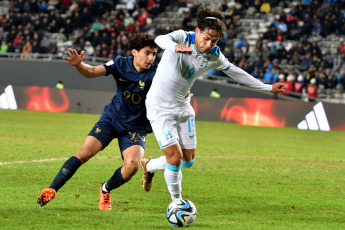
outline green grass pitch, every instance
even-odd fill
[[[198,209],[198,220],[190,229],[345,229],[345,146],[345,132],[302,131],[295,128],[273,128],[242,126],[234,124],[203,122],[196,123],[198,143],[195,165],[190,169],[184,169],[182,186],[184,198],[191,199]],[[117,141],[113,141],[109,146],[80,168],[74,176],[58,193],[54,200],[42,208],[35,202],[42,189],[48,187],[65,160],[74,154],[81,146],[87,134],[100,115],[0,110],[0,229],[172,229],[165,218],[165,211],[171,200],[164,181],[163,172],[156,173],[152,190],[147,194],[141,187],[142,169],[127,184],[112,192],[113,210],[108,212],[98,210],[98,189],[100,184],[110,177],[122,163]],[[157,157],[163,154],[151,133],[147,138],[146,156]]]

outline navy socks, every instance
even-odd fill
[[[110,179],[106,182],[105,187],[107,190],[109,192],[114,189],[119,187],[125,183],[128,182],[124,180],[121,174],[121,169],[123,167],[121,167],[119,168],[118,168]]]
[[[77,157],[73,156],[66,161],[58,173],[50,186],[50,188],[53,188],[56,192],[70,179],[81,165],[82,164],[80,160]]]

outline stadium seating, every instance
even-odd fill
[[[261,50],[263,44],[268,43],[274,57],[270,57],[271,62],[278,60],[278,65],[273,68],[279,68],[282,73],[284,69],[295,70],[296,78],[299,73],[303,75],[306,85],[310,81],[307,70],[303,70],[297,65],[291,62],[290,57],[280,57],[274,47],[282,44],[287,53],[293,44],[303,43],[303,47],[314,42],[319,49],[322,56],[326,56],[330,64],[331,73],[334,80],[333,84],[324,85],[318,80],[318,75],[314,76],[319,87],[319,96],[327,99],[338,98],[345,98],[344,90],[345,80],[345,48],[339,49],[339,44],[344,41],[345,37],[344,31],[336,28],[327,33],[317,33],[315,23],[311,27],[311,31],[306,34],[303,28],[305,11],[311,9],[326,12],[330,15],[336,14],[335,10],[344,10],[343,1],[327,1],[327,5],[323,4],[322,7],[313,8],[312,3],[306,5],[304,1],[271,1],[271,8],[269,13],[260,12],[260,5],[255,5],[258,1],[247,1],[248,5],[241,1],[195,0],[190,2],[183,0],[155,0],[158,7],[155,12],[148,8],[150,17],[146,25],[142,25],[135,29],[134,32],[149,32],[159,34],[166,33],[181,28],[190,30],[196,26],[196,21],[193,15],[198,6],[203,5],[223,11],[226,17],[226,25],[228,29],[232,23],[236,31],[235,35],[226,33],[224,39],[218,44],[222,49],[231,48],[236,51],[236,44],[242,40],[246,45],[241,48],[245,53],[244,60],[229,60],[240,66],[251,74],[252,68],[248,68],[251,54],[259,44]],[[47,9],[36,12],[29,12],[34,28],[41,38],[43,34],[49,37],[50,45],[50,53],[41,55],[37,50],[27,56],[31,58],[41,58],[52,59],[61,58],[63,51],[69,47],[82,49],[87,39],[92,39],[94,35],[90,33],[93,21],[98,18],[109,26],[101,31],[106,31],[106,40],[117,39],[116,46],[109,43],[102,47],[101,43],[92,42],[96,51],[94,56],[85,58],[91,61],[103,62],[114,56],[124,54],[123,45],[118,42],[118,33],[126,28],[117,24],[124,20],[120,14],[126,14],[126,0],[117,1],[97,1],[88,4],[104,4],[106,16],[94,11],[89,21],[85,23],[81,14],[84,7],[90,10],[101,9],[100,5],[94,6],[79,2],[75,5],[71,4],[64,7],[62,1],[49,1]],[[9,32],[14,29],[23,31],[23,27],[19,29],[19,26],[9,27],[10,19],[16,17],[12,12],[19,15],[24,19],[22,12],[28,9],[28,1],[22,6],[16,1],[10,1],[2,0],[0,4],[0,42],[5,41],[9,44],[14,42],[14,38]],[[288,14],[298,15],[298,9],[304,12],[298,16],[295,23],[300,30],[298,36],[293,39],[288,35],[284,33],[281,38],[277,36],[270,40],[265,37],[272,26]],[[66,26],[59,27],[57,32],[44,25],[36,26],[34,22],[48,16],[51,10],[59,13],[64,21],[71,18],[72,24],[71,34],[66,32]],[[15,57],[20,58],[21,48],[28,37],[24,37],[21,42],[8,52],[0,53],[0,57]],[[141,7],[146,8],[148,1],[137,1],[137,8],[132,16],[135,23],[140,22]],[[343,14],[337,14],[341,23],[345,22]],[[306,53],[300,55],[300,62],[306,58]],[[261,72],[265,73],[265,68],[260,67]],[[116,33],[115,37],[111,37],[112,32]],[[292,31],[288,24],[288,33]],[[131,32],[126,32],[124,36],[128,36]],[[213,79],[217,78],[222,76],[213,76]],[[317,64],[323,63],[320,59]]]

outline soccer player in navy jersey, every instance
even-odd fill
[[[91,130],[80,150],[66,161],[49,187],[42,191],[37,201],[42,207],[55,197],[56,193],[74,174],[81,165],[85,163],[97,153],[107,147],[114,138],[118,139],[119,147],[124,161],[124,165],[118,168],[110,179],[101,185],[99,189],[100,194],[99,207],[100,210],[111,210],[111,200],[110,191],[119,187],[131,179],[135,174],[140,166],[140,159],[144,157],[145,141],[146,134],[152,132],[150,124],[146,117],[145,99],[156,71],[157,65],[154,61],[156,57],[158,48],[154,41],[155,37],[151,35],[141,33],[130,36],[129,47],[133,56],[127,57],[117,57],[102,65],[92,66],[83,62],[85,51],[81,51],[80,56],[75,49],[71,49],[65,52],[68,57],[63,58],[75,67],[77,71],[87,78],[93,78],[112,74],[116,81],[117,87],[117,91],[111,102],[106,106],[99,120]],[[144,173],[145,177],[145,185],[149,186],[154,174]]]

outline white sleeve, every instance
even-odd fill
[[[236,81],[240,83],[248,86],[252,88],[264,91],[271,92],[272,90],[272,85],[266,84],[265,84],[259,80],[258,80],[240,68],[232,64],[225,58],[223,54],[221,54],[220,57],[220,63],[219,70],[223,71],[226,75],[230,77]]]
[[[186,37],[187,36],[183,30],[178,30],[165,35],[161,35],[156,37],[155,42],[161,49],[168,50],[175,52],[175,46],[178,45],[182,44]]]

